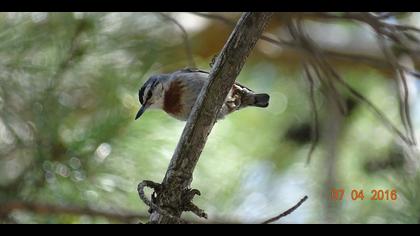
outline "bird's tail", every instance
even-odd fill
[[[263,93],[261,94],[254,94],[254,103],[252,104],[253,106],[265,108],[266,107],[269,105],[269,101],[270,97],[268,94]]]
[[[233,112],[249,106],[260,107],[264,108],[268,106],[269,104],[269,98],[270,98],[268,94],[256,94],[252,91],[248,89],[239,88],[238,90],[237,86],[232,95],[231,93],[228,97],[229,99],[227,100],[219,113],[218,119],[222,119],[224,116]]]
[[[255,92],[248,88],[236,82],[233,88],[232,93],[232,97],[234,98],[238,98],[240,106],[236,108],[239,109],[249,106],[261,107],[264,108],[268,106],[270,97],[269,95],[264,93],[258,94],[255,93]]]

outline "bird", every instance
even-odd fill
[[[141,117],[146,110],[151,109],[161,109],[171,116],[181,121],[186,121],[188,118],[202,88],[209,81],[209,72],[200,69],[192,68],[183,68],[172,73],[152,75],[140,88],[138,94],[141,106],[134,119],[136,120]],[[265,93],[258,94],[246,87],[236,82],[235,82],[228,94],[222,107],[217,116],[217,120],[223,119],[227,115],[233,112],[249,106],[265,108],[269,105],[270,96]]]

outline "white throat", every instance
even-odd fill
[[[149,107],[152,108],[163,109],[164,105],[164,101],[165,93],[169,88],[169,84],[171,84],[167,81],[163,81],[165,82],[162,82],[163,89],[160,94],[156,94],[154,100],[153,104]]]

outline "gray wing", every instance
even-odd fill
[[[209,73],[210,72],[206,71],[200,69],[194,68],[185,68],[181,70],[180,71],[188,73],[192,73],[196,72],[203,73],[209,75]],[[241,88],[244,88],[252,92],[254,92],[253,90],[243,85],[238,82],[235,82],[235,84]]]
[[[187,117],[195,103],[200,92],[202,88],[208,81],[208,76],[209,74],[204,71],[200,70],[183,69],[176,72],[172,74],[171,78],[174,82],[177,81],[181,84],[183,92],[182,94],[181,101],[184,105],[185,111],[184,109],[183,114]]]
[[[199,72],[207,74],[209,74],[209,72],[199,69],[195,68],[185,68],[179,71],[185,72],[189,73],[188,72],[194,73],[195,72]]]

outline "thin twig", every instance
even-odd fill
[[[420,29],[413,26],[390,23],[382,21],[384,17],[374,15],[370,13],[363,13],[347,12],[340,15],[336,15],[328,13],[322,12],[312,12],[310,13],[300,13],[304,17],[311,17],[316,19],[320,19],[343,20],[352,20],[367,24],[374,28],[381,27],[390,27],[390,26],[402,31],[412,31],[420,34]]]
[[[157,13],[166,19],[172,22],[181,30],[184,44],[185,46],[186,52],[189,62],[189,66],[193,68],[197,67],[196,66],[196,64],[194,60],[190,42],[188,34],[186,30],[177,20],[170,16],[166,14],[159,12]]]
[[[376,68],[381,69],[385,69],[390,65],[384,60],[380,59],[370,56],[358,54],[352,54],[323,49],[323,55],[329,57],[332,59],[337,59],[350,60],[357,63],[366,63]],[[306,53],[306,49],[301,47],[297,44],[293,42],[285,40],[278,40],[263,34],[260,39],[268,42],[280,47],[286,47],[290,49],[296,50],[300,52]],[[352,15],[345,14],[342,16],[338,16],[319,12],[321,13],[295,13],[305,17],[317,17],[323,19],[334,19],[353,20],[357,20],[362,21],[361,17],[357,17]],[[190,12],[192,14],[206,18],[220,21],[225,24],[229,26],[234,26],[234,22],[227,18],[218,14],[206,13]],[[420,29],[411,26],[399,25],[391,25],[394,27],[401,30],[405,31],[409,30],[416,31],[420,31]],[[410,70],[410,69],[400,65],[403,70],[410,73],[417,73]]]
[[[401,120],[406,132],[410,137],[413,144],[417,143],[416,142],[413,126],[412,127],[411,115],[409,107],[409,92],[406,78],[404,73],[400,67],[394,54],[390,49],[386,46],[384,38],[382,35],[378,35],[378,41],[385,56],[388,60],[390,64],[393,68],[395,72],[395,75],[398,87],[397,89],[399,97],[398,102],[399,100],[399,108]]]
[[[261,223],[262,224],[268,224],[278,220],[281,218],[286,216],[292,213],[293,212],[308,199],[308,196],[305,195],[296,205],[284,212],[280,214],[279,215],[269,219]]]
[[[314,85],[314,80],[310,72],[306,63],[303,64],[303,65],[306,77],[309,82],[309,95],[310,105],[312,112],[313,116],[312,121],[312,131],[311,135],[312,141],[310,149],[308,153],[306,164],[308,165],[310,162],[313,153],[319,140],[319,128],[318,113],[316,105],[314,90],[315,90]]]
[[[396,134],[403,141],[409,145],[413,145],[409,137],[408,139],[399,129],[395,127],[392,123],[374,104],[355,89],[351,86],[344,80],[341,77],[330,65],[327,65],[329,69],[334,76],[340,84],[341,84],[355,97],[362,102],[366,104],[371,111],[385,124],[385,126],[389,128],[389,130]]]
[[[336,103],[339,110],[342,115],[346,115],[348,112],[348,108],[344,98],[343,97],[336,86],[335,83],[334,79],[330,77],[332,77],[329,73],[324,71],[324,74],[326,74],[326,79],[328,87],[332,93],[332,94],[336,99],[335,103]],[[315,58],[324,58],[324,55],[322,49],[307,35],[303,29],[302,23],[301,19],[297,21],[297,28],[301,36],[302,34],[303,38],[302,41],[303,39],[304,44],[308,45],[307,48],[312,48],[312,52],[315,56]],[[320,74],[316,68],[315,72],[316,70],[317,75],[321,75]]]
[[[403,89],[404,95],[403,93],[404,99],[403,97],[404,115],[408,128],[408,132],[411,139],[413,145],[416,145],[416,137],[412,122],[411,115],[409,100],[409,88],[408,90],[407,80],[405,75],[401,68],[397,67],[397,77],[399,77],[403,85]]]
[[[314,67],[318,67],[316,65],[323,70],[325,74],[329,74],[334,80],[340,84],[346,89],[355,97],[362,102],[366,104],[371,111],[384,123],[387,128],[398,136],[406,143],[410,145],[412,144],[411,139],[405,136],[399,129],[395,127],[392,123],[374,104],[346,82],[346,81],[342,79],[340,75],[327,61],[323,56],[322,50],[316,46],[314,42],[307,38],[305,34],[300,33],[300,34],[294,36],[300,38],[298,41],[300,42],[301,46],[307,49],[308,55],[314,57]],[[293,26],[291,30],[293,33]],[[297,34],[296,29],[294,33]]]

